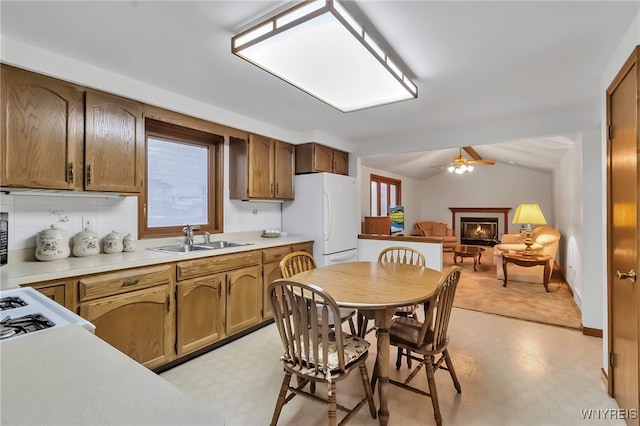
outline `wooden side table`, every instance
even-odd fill
[[[551,260],[551,256],[538,254],[526,255],[519,253],[502,253],[502,265],[504,277],[504,282],[503,287],[507,287],[507,264],[512,263],[519,266],[526,267],[532,267],[541,265],[544,266],[544,271],[543,282],[546,292],[549,292],[548,285],[550,273],[551,272],[549,262]]]
[[[481,264],[481,258],[482,254],[485,250],[484,248],[476,246],[458,245],[453,249],[454,253],[453,261],[454,260],[454,265],[458,265],[457,259],[460,258],[460,262],[463,263],[463,258],[468,257],[472,257],[474,262],[473,269],[475,271],[477,271],[477,264]]]

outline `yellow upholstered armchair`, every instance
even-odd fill
[[[543,225],[534,229],[531,233],[531,237],[534,242],[531,247],[534,253],[548,255],[551,257],[550,262],[550,270],[552,272],[561,236],[558,230],[549,226]],[[511,253],[524,252],[525,246],[524,242],[525,232],[518,234],[505,234],[502,236],[501,243],[494,247],[494,262],[496,266],[497,274],[497,278],[501,280],[504,279],[501,254],[505,252]],[[509,280],[537,283],[543,283],[544,268],[542,265],[531,267],[523,267],[511,263],[507,264]]]

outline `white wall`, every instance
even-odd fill
[[[600,84],[601,102],[601,133],[599,143],[585,146],[584,165],[585,170],[591,169],[600,176],[599,187],[594,187],[593,195],[584,199],[585,219],[585,224],[592,224],[593,228],[587,226],[584,231],[590,234],[585,236],[585,241],[589,240],[595,244],[603,245],[607,242],[606,225],[606,161],[607,157],[606,150],[606,91],[615,76],[635,47],[640,44],[640,12],[639,12],[608,62],[603,71]],[[584,263],[593,275],[594,279],[601,281],[600,296],[602,301],[603,345],[602,361],[603,369],[607,372],[608,358],[607,284],[607,277],[606,256],[603,251],[599,257],[595,257],[596,253],[585,253]],[[587,213],[592,213],[592,222],[587,222]],[[587,268],[582,272],[587,276]]]
[[[511,207],[509,214],[509,232],[519,232],[521,226],[511,224],[515,209],[519,203],[538,203],[548,223],[554,226],[554,221],[552,193],[552,177],[550,173],[540,172],[508,165],[497,164],[493,166],[477,166],[473,172],[460,175],[449,173],[445,171],[421,182],[418,196],[420,200],[420,220],[430,220],[447,222],[451,227],[452,214],[448,207]],[[502,214],[490,214],[500,217],[499,233],[503,233]],[[459,222],[459,216],[468,214],[456,214],[456,221]],[[483,216],[470,213],[471,216]],[[458,222],[455,229],[459,228]]]
[[[566,278],[574,293],[574,298],[578,306],[582,307],[583,288],[581,272],[582,256],[582,229],[583,225],[582,212],[582,148],[583,142],[581,136],[563,157],[553,174],[553,189],[555,224],[561,235],[557,260],[566,273]]]
[[[414,223],[420,219],[419,192],[420,182],[411,178],[364,166],[360,164],[358,166],[358,177],[360,185],[361,217],[361,223],[365,216],[370,216],[370,175],[374,174],[396,179],[401,181],[402,189],[402,201],[405,213],[405,234],[410,235]]]

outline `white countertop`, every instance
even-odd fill
[[[190,397],[159,376],[134,361],[91,333],[76,325],[69,325],[3,341],[0,345],[1,368],[0,383],[2,394],[0,401],[0,425],[221,425],[225,423],[221,417],[207,406]]]
[[[31,260],[17,261],[11,261],[12,252],[8,264],[0,268],[0,289],[14,288],[25,284],[91,274],[178,261],[261,249],[265,248],[311,241],[308,237],[287,235],[276,238],[260,238],[260,232],[245,232],[230,234],[215,234],[211,236],[212,241],[237,241],[253,244],[245,246],[211,250],[206,250],[188,253],[166,253],[147,250],[147,248],[184,243],[184,237],[174,238],[140,240],[136,242],[137,251],[112,254],[102,253],[94,256],[84,257],[74,257],[46,262],[37,261],[31,256]],[[202,237],[198,236],[195,242],[200,243]]]

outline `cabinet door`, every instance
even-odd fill
[[[95,334],[119,350],[150,369],[166,363],[173,358],[172,344],[174,332],[169,285],[167,284],[81,303],[79,311],[81,316],[91,322],[97,327]]]
[[[305,243],[300,243],[292,245],[292,252],[300,251],[304,251],[312,255],[313,255],[313,249],[314,243],[312,242],[307,242]]]
[[[313,144],[313,172],[333,172],[333,149],[329,147],[318,144]]]
[[[349,154],[346,152],[337,150],[333,150],[333,172],[337,174],[348,175],[349,173]]]
[[[40,75],[8,67],[2,66],[2,81],[1,96],[2,122],[0,134],[0,156],[2,163],[0,178],[0,183],[5,186],[56,189],[73,189],[76,171],[76,149],[82,152],[83,134],[83,95],[76,87],[70,84]]]
[[[268,287],[274,280],[282,278],[282,276],[279,264],[281,262],[272,262],[263,265],[263,319],[267,319],[272,317],[273,315],[272,309],[270,301],[270,297],[268,293]]]
[[[181,356],[207,346],[221,339],[224,334],[223,325],[223,317],[224,307],[223,290],[225,279],[224,273],[190,280],[178,283],[176,288],[177,334],[177,355]]]
[[[294,183],[293,179],[295,164],[295,147],[290,144],[278,141],[274,141],[274,173],[275,187],[274,198],[279,199],[294,199]]]
[[[89,91],[86,95],[85,175],[85,190],[124,192],[134,193],[139,192],[142,186],[144,145],[142,105],[137,102],[102,93]]]
[[[273,198],[274,191],[273,170],[273,140],[257,135],[250,135],[249,140],[249,198]]]
[[[227,273],[226,316],[226,331],[227,335],[235,333],[257,324],[261,321],[262,289],[261,266],[255,266],[232,271]]]

